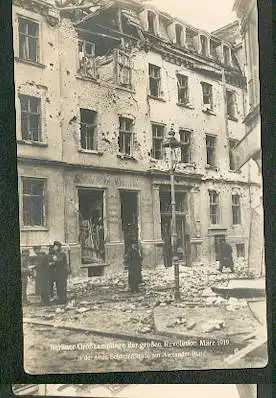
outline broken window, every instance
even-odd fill
[[[232,196],[232,211],[233,221],[233,225],[237,225],[241,224],[241,209],[240,200],[240,196],[239,194],[235,194],[233,195]]]
[[[207,161],[207,165],[214,167],[216,166],[216,158],[215,154],[216,144],[216,138],[212,136],[207,135],[206,138],[206,145]]]
[[[148,28],[148,32],[154,35],[156,34],[155,24],[156,22],[156,16],[153,12],[149,11],[147,12]]]
[[[120,85],[131,88],[131,59],[129,55],[120,50],[118,50],[116,54],[117,54],[117,83]]]
[[[183,46],[183,27],[181,25],[177,24],[175,26],[175,32],[176,44],[179,46]]]
[[[213,102],[212,85],[210,84],[205,82],[201,82],[203,99],[203,104],[205,108],[212,110],[213,108]]]
[[[230,139],[229,142],[229,167],[232,171],[236,169],[235,164],[235,159],[233,151],[238,141],[236,140]]]
[[[28,60],[35,62],[39,62],[39,24],[31,20],[20,17],[19,20],[19,57]]]
[[[159,194],[160,200],[160,212],[163,213],[171,213],[172,209],[171,204],[171,192],[166,190],[160,190]],[[175,195],[176,211],[180,213],[186,213],[187,211],[187,193],[185,192],[176,192]]]
[[[120,125],[119,128],[119,152],[122,154],[126,155],[131,156],[133,151],[133,120],[128,118],[120,117],[119,120]]]
[[[229,47],[224,45],[223,48],[223,61],[225,65],[231,66],[231,52]]]
[[[190,163],[191,159],[191,144],[190,140],[191,136],[191,131],[181,130],[179,131],[181,146],[181,163]]]
[[[20,95],[21,109],[21,136],[23,140],[27,140],[39,142],[41,141],[41,118],[40,107],[41,109],[40,99],[35,97],[24,95]]]
[[[95,52],[95,45],[94,43],[83,40],[79,40],[78,44],[79,52],[79,72],[86,76],[87,77],[95,78],[96,76]]]
[[[245,258],[245,245],[243,244],[236,244],[236,247],[237,257],[240,257]]]
[[[202,35],[200,35],[201,51],[201,55],[202,55],[206,57],[208,56],[208,40],[206,36]]]
[[[163,157],[163,143],[165,126],[164,125],[156,124],[152,124],[152,136],[153,142],[152,153],[152,157],[155,159],[162,159]]]
[[[44,209],[45,193],[45,181],[40,179],[32,178],[22,178],[23,192],[23,226],[45,226],[45,213]]]
[[[154,97],[159,98],[161,94],[161,68],[157,66],[150,64],[149,65],[149,85],[150,95]]]
[[[97,117],[97,112],[87,109],[80,109],[80,130],[81,138],[80,136],[81,143],[81,147],[82,149],[91,150],[96,150],[96,139]]]
[[[230,90],[226,90],[226,98],[227,104],[226,102],[227,112],[227,116],[231,118],[236,118],[236,97],[234,92]]]
[[[211,224],[215,224],[214,225],[219,223],[219,193],[218,193],[215,191],[209,191],[210,210],[210,220]]]
[[[178,97],[178,103],[181,104],[186,104],[189,102],[188,93],[188,77],[180,74],[177,74],[177,79]]]

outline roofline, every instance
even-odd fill
[[[228,28],[232,26],[239,25],[239,22],[237,18],[236,20],[226,25],[222,26],[222,27],[215,30],[210,33],[216,35],[218,33],[223,31]]]

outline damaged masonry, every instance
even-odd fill
[[[166,332],[182,328],[189,334],[219,332],[230,326],[222,313],[216,315],[213,322],[202,321],[204,315],[183,314],[183,305],[225,305],[229,313],[244,310],[244,302],[222,298],[211,290],[212,284],[234,277],[264,276],[261,188],[261,177],[257,162],[251,159],[241,166],[234,150],[245,135],[244,121],[248,107],[246,74],[244,68],[243,47],[237,21],[214,33],[200,30],[175,17],[160,11],[150,3],[134,0],[55,1],[29,0],[13,0],[13,9],[18,160],[21,248],[33,256],[33,246],[39,246],[46,254],[54,241],[60,241],[71,275],[68,285],[70,300],[66,307],[52,308],[40,314],[44,323],[55,322],[61,325],[68,320],[72,327],[79,322],[82,329],[92,310],[99,313],[99,326],[111,304],[122,316],[121,324],[126,326],[132,317],[131,334],[154,334],[155,327]],[[144,283],[145,292],[141,295],[126,295],[129,252],[134,244],[140,255],[143,278],[134,272],[134,279]],[[165,306],[172,304],[173,278],[173,264],[176,257],[180,268],[180,292],[184,301],[173,307],[169,318]],[[218,275],[217,269],[225,238],[232,249],[234,275],[230,276],[227,269]],[[30,279],[27,292],[30,299],[39,289]],[[164,144],[173,135],[179,146],[172,149]],[[111,320],[112,332],[118,327]],[[170,171],[174,178],[173,190],[170,178]],[[208,294],[199,298],[199,292]]]

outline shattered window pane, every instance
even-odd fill
[[[39,62],[39,26],[36,22],[20,17],[19,20],[19,57],[35,62]]]
[[[216,138],[212,136],[208,136],[207,134],[206,138],[206,142],[207,160],[207,165],[212,166],[214,167],[216,164],[215,152],[216,142]]]
[[[133,120],[131,119],[120,117],[119,120],[120,125],[119,138],[119,152],[122,154],[132,156],[133,148]]]
[[[96,150],[96,140],[97,116],[97,112],[87,109],[80,109],[80,133],[81,135],[80,139],[81,143],[81,147],[82,149],[91,150]]]
[[[219,222],[219,194],[215,191],[211,191],[209,192],[210,208],[210,220],[211,224],[218,224]]]
[[[214,108],[213,107],[213,102],[212,89],[212,85],[209,84],[204,82],[201,82],[202,90],[203,100],[203,104],[210,109]]]
[[[91,78],[95,78],[96,77],[96,73],[95,52],[95,45],[94,43],[82,40],[79,40],[78,44],[79,50],[79,73],[80,73],[87,77]]]
[[[190,137],[191,133],[189,131],[181,130],[179,132],[180,137],[180,141],[182,145],[181,148],[181,163],[190,163],[191,159],[191,154]]]
[[[152,157],[156,159],[162,159],[163,157],[163,147],[164,129],[164,125],[152,124],[152,136],[153,142],[152,153]]]
[[[188,96],[188,77],[183,75],[178,74],[177,77],[178,98],[178,103],[181,104],[187,104],[189,99]]]
[[[237,225],[241,224],[241,211],[240,200],[240,196],[237,194],[233,195],[232,196],[232,211],[233,221],[233,225]]]
[[[124,86],[131,87],[131,59],[129,55],[119,50],[118,49],[117,56],[117,71],[118,69],[117,77],[117,83]]]
[[[41,128],[40,99],[35,97],[27,96],[23,95],[20,96],[21,106],[21,133],[22,139],[27,140],[39,142],[41,141]]]
[[[44,226],[45,222],[44,209],[44,199],[45,181],[33,178],[22,178],[23,188],[23,224],[26,226]]]
[[[149,64],[149,87],[150,95],[154,97],[160,97],[161,91],[161,68],[157,66]]]

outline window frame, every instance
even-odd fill
[[[177,84],[178,100],[178,104],[182,105],[186,105],[189,104],[189,86],[188,82],[189,80],[188,76],[180,73],[178,73],[176,74],[177,80]],[[181,101],[181,94],[183,91],[184,93],[183,98],[184,96],[184,101]],[[183,81],[181,82],[180,79],[182,79],[184,78],[184,84],[180,84],[183,83]]]
[[[98,122],[97,117],[98,119],[98,114],[96,110],[85,108],[80,108],[79,113],[80,111],[80,128],[79,126],[80,132],[80,148],[81,150],[90,151],[97,151],[97,128]],[[92,114],[93,114],[94,123],[90,123],[84,122],[82,120],[82,111],[87,111]],[[86,127],[85,135],[85,139],[86,147],[82,147],[83,140],[83,136],[82,136],[84,127],[85,129]],[[93,139],[94,146],[93,144],[93,148],[88,148],[88,142],[92,141]],[[93,133],[93,138],[91,141],[91,137],[88,137],[88,133],[91,134],[91,130],[89,133],[89,129],[93,128],[92,135]]]
[[[148,33],[153,34],[151,35],[155,35],[157,34],[156,29],[156,21],[157,15],[152,11],[151,10],[147,10],[147,19]],[[152,26],[150,26],[149,19],[149,17],[152,17]]]
[[[161,67],[149,63],[148,71],[149,73],[149,93],[151,97],[159,99],[161,98]],[[158,91],[157,95],[154,95],[151,90],[151,82],[154,81],[157,86],[157,91]],[[153,75],[155,74],[150,72],[154,72],[154,70],[159,72],[159,76],[155,76]]]
[[[41,27],[39,21],[37,21],[33,19],[23,15],[18,15],[18,55],[19,59],[25,61],[37,64],[41,62],[40,46],[41,34]],[[20,25],[23,20],[26,24],[26,28],[27,27],[29,23],[36,25],[36,35],[34,36],[28,33],[28,29],[29,28],[26,29],[27,31],[23,32],[20,31]],[[34,40],[35,42],[35,59],[34,59],[29,56],[30,54],[30,40]],[[24,51],[28,52],[27,56],[23,56]],[[21,39],[23,35],[24,40],[21,44]],[[25,51],[24,48],[25,44],[26,46]],[[22,44],[22,49],[21,47]]]
[[[216,168],[217,163],[216,154],[217,137],[212,135],[206,134],[205,138],[206,146],[206,163],[208,167],[211,167]],[[213,155],[212,153],[213,159],[214,161],[211,163],[208,162],[209,157],[208,154],[208,149],[213,149]],[[212,141],[214,145],[208,145],[208,142],[207,142],[209,139],[212,140]]]
[[[129,157],[133,157],[134,147],[134,120],[131,118],[119,115],[119,143],[118,141],[119,146],[119,153],[124,156]],[[130,141],[129,139],[130,145],[130,153],[127,153],[126,148],[126,142],[125,138],[126,136],[130,136]],[[121,121],[125,122],[127,121],[130,122],[131,129],[129,130],[126,129],[126,123],[125,124],[124,128],[122,130],[122,126]],[[122,140],[122,145],[121,142],[121,138]],[[124,150],[122,152],[121,148],[122,149]]]
[[[202,100],[203,108],[209,109],[209,110],[213,111],[214,105],[213,91],[213,87],[212,84],[205,82],[201,82],[202,92]],[[207,96],[210,97],[210,101],[209,102],[205,102],[203,98]],[[208,93],[207,94],[205,90],[208,88],[209,88],[210,92]],[[207,107],[207,105],[210,105],[210,107]]]
[[[229,170],[232,171],[236,171],[235,162],[235,160],[233,158],[233,150],[237,144],[238,142],[238,140],[236,139],[231,139],[231,137],[228,141],[229,147]]]
[[[232,62],[231,49],[228,45],[224,44],[222,46],[222,52],[223,64],[227,66],[232,66]],[[226,56],[225,49],[227,50],[227,54]],[[228,59],[226,58],[229,57]]]
[[[155,122],[153,122],[151,123],[152,137],[152,144],[151,157],[156,160],[163,160],[164,156],[163,139],[164,141],[165,134],[165,130],[166,126],[167,125]],[[158,150],[155,149],[155,142],[161,142],[161,147],[159,151],[160,152],[160,156],[158,159],[155,155]],[[158,135],[154,135],[154,128],[157,127],[162,128],[162,137]]]
[[[200,55],[202,55],[202,56],[207,58],[208,57],[209,57],[208,39],[208,37],[206,35],[202,34],[201,33],[199,38],[200,40]],[[203,49],[205,49],[205,51],[203,54]],[[202,45],[203,43],[204,45],[204,46]],[[203,42],[202,40],[203,38]]]
[[[241,215],[241,195],[237,193],[233,193],[232,196],[232,225],[240,225],[242,224]],[[235,203],[234,198],[238,198],[238,203]]]
[[[237,94],[234,90],[228,89],[226,89],[226,109],[227,117],[232,120],[237,120]],[[229,103],[229,94],[231,94],[232,98],[231,97],[231,102]],[[229,104],[232,107],[231,112],[229,112]]]
[[[47,178],[43,177],[23,176],[20,177],[21,189],[21,217],[20,217],[23,229],[47,229],[47,210],[46,205],[47,207]],[[24,199],[27,195],[32,196],[36,196],[32,194],[24,194],[24,184],[26,180],[30,181],[34,181],[39,182],[43,184],[43,192],[40,196],[42,199],[42,207],[41,205],[42,213],[42,224],[26,224],[24,220]]]
[[[209,190],[209,210],[210,224],[213,225],[219,225],[220,223],[220,203],[219,192],[218,192],[215,190]],[[214,201],[214,195],[217,200]],[[214,209],[215,207],[215,212],[213,211]],[[215,219],[212,217],[215,216]]]
[[[179,134],[181,145],[181,155],[180,163],[189,164],[191,163],[191,131],[184,129],[179,129]],[[184,161],[185,156],[184,154],[184,150],[188,151],[187,158],[189,160]],[[182,137],[182,136],[186,136],[186,139],[188,136],[188,139],[183,140]]]
[[[236,254],[237,258],[246,258],[245,248],[245,244],[243,243],[237,243],[236,246]],[[242,251],[243,255],[239,255],[241,251],[240,250],[242,247]]]
[[[115,66],[116,72],[115,70],[116,75],[115,79],[117,84],[120,86],[125,87],[131,89],[132,87],[132,60],[131,55],[120,49],[117,49],[115,57],[116,57],[116,68]],[[128,83],[123,83],[121,80],[121,72],[125,70],[126,70],[128,71],[129,81]],[[128,65],[125,65],[125,63],[120,61],[120,60],[123,56],[124,59],[128,59]]]
[[[97,72],[96,66],[95,53],[96,49],[95,48],[96,46],[94,42],[78,38],[78,64],[79,68],[78,69],[78,73],[84,73],[85,76],[94,79],[96,78],[96,70]],[[92,75],[88,74],[83,68],[82,62],[85,57],[87,59],[87,63],[86,67],[88,66],[89,68],[89,63],[92,70]],[[87,52],[86,46],[88,45],[92,46],[91,47],[91,54]],[[81,60],[81,54],[83,54],[83,58]],[[81,50],[80,48],[81,45]]]
[[[42,130],[42,104],[41,97],[31,95],[27,94],[19,93],[18,98],[19,96],[20,106],[20,134],[22,141],[37,143],[43,143]],[[22,127],[23,123],[22,124],[24,114],[26,115],[27,123],[27,128],[31,131],[31,119],[32,115],[33,117],[37,116],[38,118],[38,127],[37,134],[38,138],[37,140],[33,139],[33,135],[28,134],[32,138],[27,138],[23,136],[23,131]],[[37,103],[38,112],[32,112],[31,109],[31,100],[35,100],[34,99],[38,102]],[[28,111],[23,110],[22,101],[22,100],[26,99],[27,103]]]
[[[175,31],[175,44],[180,47],[184,47],[184,26],[179,23],[175,23],[174,29]]]

